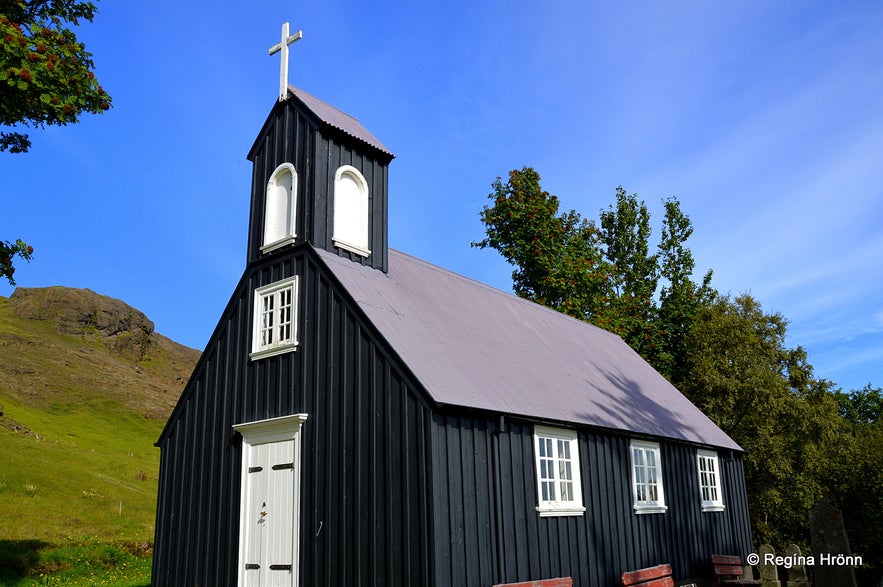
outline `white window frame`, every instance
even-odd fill
[[[246,585],[248,581],[245,567],[249,542],[251,538],[249,534],[249,513],[247,508],[250,497],[251,482],[248,469],[252,454],[256,446],[272,443],[292,442],[291,450],[294,456],[294,473],[291,483],[290,507],[291,523],[291,551],[292,555],[291,586],[296,587],[299,582],[300,493],[301,477],[300,465],[302,457],[301,440],[301,432],[303,424],[308,418],[307,414],[302,413],[293,415],[233,425],[233,427],[243,437],[242,450],[240,492],[240,527],[238,569],[238,585]]]
[[[268,182],[265,194],[262,243],[261,252],[266,253],[295,242],[295,232],[296,210],[298,176],[294,166],[290,163],[283,163],[274,170]],[[278,206],[272,205],[278,195],[277,187],[278,179],[282,171],[289,171],[291,178],[291,185],[285,205],[287,212],[287,218],[275,220],[285,222],[285,228],[281,231],[282,235],[269,241],[269,227],[272,220],[271,215]]]
[[[702,512],[719,512],[725,510],[722,493],[720,463],[717,452],[699,449],[697,453],[697,469]]]
[[[665,503],[661,452],[659,443],[637,440],[631,440],[629,449],[632,489],[635,514],[665,513],[668,509]],[[650,495],[655,489],[656,495],[654,500]]]
[[[361,172],[356,168],[350,165],[343,165],[337,169],[335,174],[334,189],[333,234],[332,239],[334,246],[367,257],[372,253],[369,248],[370,238],[370,226],[369,191],[368,184]],[[358,201],[347,206],[338,200],[339,187],[345,175],[352,179],[358,190]],[[349,225],[356,226],[358,233],[345,234],[344,229]],[[355,214],[355,219],[351,216]]]
[[[298,282],[297,275],[256,289],[254,293],[253,312],[252,350],[250,354],[250,359],[258,359],[295,350],[298,345],[297,327],[298,317]],[[275,335],[269,343],[264,343],[264,332],[267,326],[264,322],[264,299],[272,299],[271,320],[269,327]],[[286,323],[286,317],[288,326],[288,337],[280,336],[277,330],[281,324]],[[282,303],[286,295],[290,301],[287,316],[283,309],[286,305]]]
[[[584,513],[580,466],[578,434],[573,430],[534,426],[534,449],[538,504],[536,509],[540,517],[559,516],[578,516]],[[569,489],[570,499],[562,499],[562,490]],[[570,479],[565,478],[569,472]]]

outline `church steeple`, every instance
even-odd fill
[[[354,118],[302,90],[287,83],[287,46],[303,37],[301,31],[289,36],[287,24],[283,25],[281,42],[270,48],[270,55],[281,51],[283,66],[280,72],[280,95],[248,155],[254,166],[253,172],[248,251],[249,262],[293,245],[305,242],[383,271],[387,270],[388,165],[394,156],[385,146]]]

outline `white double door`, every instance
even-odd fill
[[[293,441],[282,441],[248,447],[246,494],[243,501],[244,515],[244,585],[258,587],[272,586],[287,587],[293,585],[296,528],[294,494],[295,458]]]
[[[298,556],[300,485],[300,460],[301,428],[307,417],[305,413],[233,426],[243,436],[240,523],[239,585],[251,587],[297,587],[299,573]]]

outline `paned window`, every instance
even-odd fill
[[[717,453],[711,451],[699,450],[697,456],[699,479],[699,486],[701,498],[701,504],[702,510],[707,512],[718,511],[723,511],[725,508],[722,497],[719,464]]]
[[[251,358],[254,359],[292,350],[297,346],[296,322],[297,280],[293,277],[255,290],[254,304],[253,340]]]
[[[537,510],[541,516],[579,515],[585,511],[582,499],[577,433],[571,430],[555,429],[535,426],[534,437],[539,504]]]
[[[364,256],[370,255],[369,244],[369,195],[368,184],[360,172],[354,167],[346,165],[339,168],[335,174],[334,193],[334,200],[333,241],[335,246]]]
[[[635,513],[661,513],[667,510],[664,499],[663,483],[660,452],[659,444],[640,441],[632,441],[630,445],[634,507]]]
[[[293,165],[285,162],[274,171],[268,183],[265,199],[264,222],[264,230],[261,251],[267,252],[293,242],[295,235],[295,208],[297,181],[297,175]]]

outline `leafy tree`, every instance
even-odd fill
[[[710,285],[713,273],[709,269],[699,285],[691,279],[695,264],[691,251],[685,244],[693,232],[692,222],[681,210],[679,202],[674,198],[669,198],[664,201],[665,214],[663,219],[661,240],[658,253],[661,277],[664,281],[660,295],[658,325],[661,335],[659,355],[655,366],[677,386],[686,378],[687,335],[700,308],[710,303],[716,293]]]
[[[636,194],[629,195],[620,185],[616,191],[616,203],[600,213],[600,240],[604,247],[604,255],[609,264],[605,303],[591,319],[593,323],[620,335],[634,349],[646,358],[651,359],[658,353],[660,333],[655,323],[657,311],[654,299],[659,277],[658,256],[650,254],[650,215],[645,203],[639,200]]]
[[[5,277],[8,281],[10,285],[15,285],[14,275],[15,269],[13,265],[13,260],[15,256],[19,256],[24,260],[29,261],[33,253],[33,248],[19,239],[14,242],[4,241],[0,241],[0,276]]]
[[[841,417],[842,417],[854,426],[869,425],[874,424],[878,421],[883,410],[883,388],[873,388],[869,382],[864,388],[847,393],[838,390],[835,395]]]
[[[512,274],[514,291],[518,295],[580,319],[590,319],[597,311],[602,294],[606,290],[609,271],[608,264],[602,257],[597,228],[574,211],[558,214],[559,199],[540,188],[540,175],[531,168],[510,171],[508,180],[505,184],[500,177],[492,184],[494,192],[488,196],[494,204],[484,208],[480,216],[486,227],[486,239],[471,243],[478,248],[494,248],[515,268]]]
[[[97,10],[93,3],[74,0],[0,0],[0,125],[12,127],[17,125],[40,128],[46,125],[65,125],[78,122],[81,113],[100,113],[110,108],[111,98],[94,77],[92,57],[69,26],[78,25],[81,20],[91,22]],[[0,135],[0,151],[19,153],[28,151],[31,145],[28,135],[18,131],[2,131]]]
[[[614,204],[600,212],[600,225],[583,218],[575,211],[559,213],[559,199],[540,188],[540,175],[531,167],[510,171],[506,184],[499,178],[493,183],[492,205],[485,206],[481,214],[487,238],[472,244],[477,247],[496,249],[514,268],[512,276],[516,294],[592,323],[621,336],[628,344],[665,375],[671,375],[673,365],[681,365],[684,361],[673,354],[686,352],[681,340],[701,301],[710,294],[710,271],[701,287],[692,282],[693,259],[684,242],[692,232],[690,222],[674,199],[667,200],[662,240],[656,253],[651,253],[650,215],[644,202],[618,186]],[[661,308],[656,294],[660,279],[664,278]]]
[[[750,509],[756,544],[766,542],[783,547],[790,542],[806,543],[808,538],[807,513],[826,493],[822,478],[832,446],[837,444],[841,427],[828,382],[815,379],[803,348],[790,349],[785,344],[787,321],[780,313],[767,314],[752,296],[745,294],[735,297],[718,295],[710,303],[702,305],[687,335],[687,368],[679,388],[721,428],[746,450],[744,462]]]

